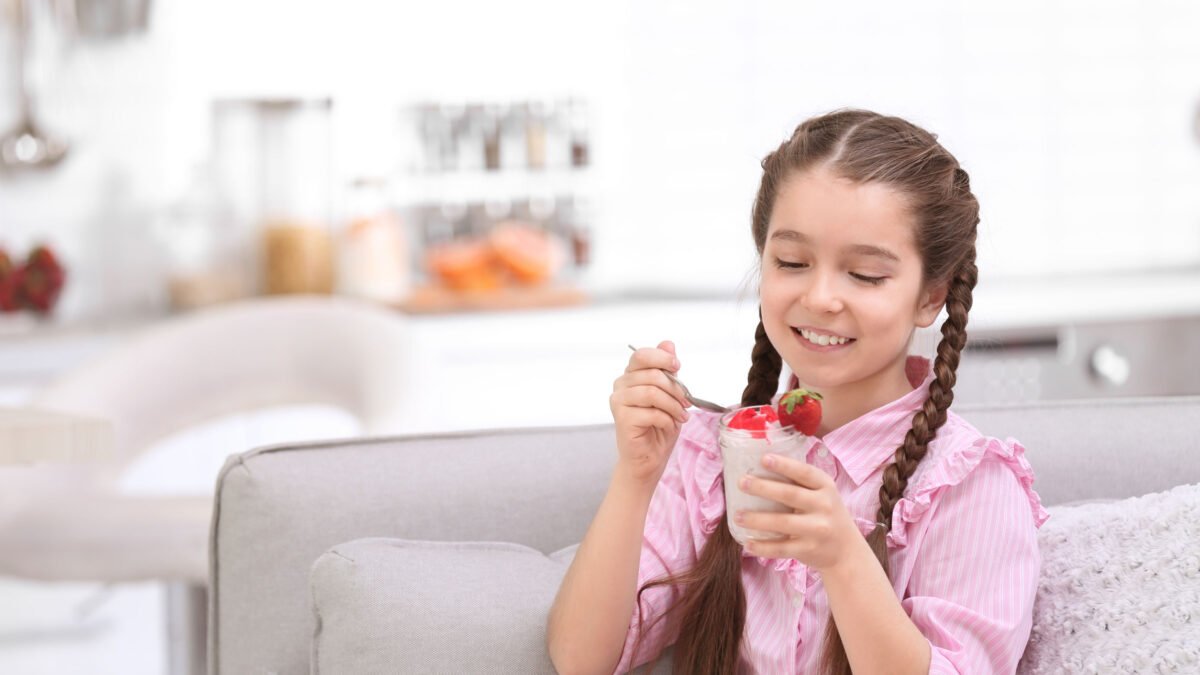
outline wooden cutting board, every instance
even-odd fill
[[[506,287],[489,291],[457,291],[440,286],[429,285],[415,288],[408,298],[394,307],[409,314],[430,314],[513,310],[576,306],[587,302],[588,296],[580,289],[565,285],[549,285],[533,287]]]

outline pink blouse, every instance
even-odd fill
[[[949,413],[895,508],[892,529],[887,538],[894,587],[905,611],[932,646],[931,673],[1014,673],[1029,636],[1040,565],[1036,531],[1049,517],[1032,487],[1034,475],[1019,442],[986,437],[957,415]],[[692,410],[652,499],[644,531],[638,585],[690,568],[715,527],[725,526],[722,462],[717,440],[718,414]],[[757,673],[816,672],[829,610],[820,576],[798,561],[760,558],[743,551],[741,574],[747,603],[746,631],[741,653],[742,669]],[[927,360],[909,363],[913,392],[833,430],[813,446],[807,459],[833,477],[841,496],[864,536],[873,528],[883,470],[910,427],[912,416],[924,402],[932,374]],[[617,673],[622,673],[651,660],[676,639],[660,616],[679,595],[677,588],[659,585],[641,594],[641,623],[635,607]],[[648,626],[634,664],[632,651],[644,625]]]

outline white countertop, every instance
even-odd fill
[[[1140,320],[1200,315],[1200,270],[1153,273],[1075,276],[1052,279],[1003,279],[992,282],[982,279],[976,289],[970,324],[976,328],[1017,328],[1031,326],[1051,326],[1065,324]]]

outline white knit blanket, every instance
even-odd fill
[[[1191,485],[1127,500],[1049,508],[1052,515],[1038,533],[1044,561],[1035,607],[1031,638],[1018,672],[1027,675],[1070,673],[1200,673],[1200,485]]]

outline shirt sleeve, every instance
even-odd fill
[[[655,491],[648,512],[643,536],[637,586],[639,590],[648,582],[685,571],[693,566],[698,556],[697,534],[693,523],[698,517],[692,473],[699,455],[696,443],[688,433],[688,420]],[[672,585],[658,585],[642,592],[635,606],[620,659],[614,672],[623,673],[652,661],[677,640],[677,627],[671,626],[665,614],[679,598],[681,589]]]
[[[1000,461],[984,460],[958,485],[947,487],[938,500],[901,605],[931,645],[930,674],[1014,674],[1031,632],[1033,607],[1041,564],[1036,535],[1037,526],[1027,493],[1012,470]]]

